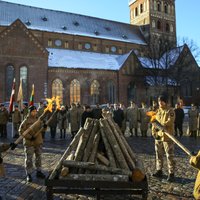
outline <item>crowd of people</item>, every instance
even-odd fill
[[[82,128],[87,117],[98,119],[102,118],[102,112],[109,112],[112,116],[114,120],[118,125],[121,129],[124,134],[128,130],[130,136],[138,136],[147,137],[147,131],[151,129],[150,121],[150,117],[146,115],[146,112],[151,111],[156,111],[158,108],[158,101],[153,101],[151,106],[147,106],[146,102],[141,102],[141,105],[139,106],[132,100],[127,108],[122,103],[108,104],[102,108],[99,104],[94,106],[86,105],[83,106],[78,103],[72,103],[70,107],[62,105],[60,110],[54,118],[49,124],[50,133],[52,139],[56,137],[57,129],[60,133],[60,138],[65,138],[67,131],[71,133],[72,139],[82,125]],[[28,104],[25,103],[21,111],[19,110],[18,105],[15,105],[12,113],[10,114],[4,105],[5,104],[0,104],[0,138],[7,138],[7,126],[10,117],[12,119],[13,127],[13,137],[15,138],[19,137],[18,129],[21,123],[25,118],[28,114]],[[184,134],[192,137],[196,137],[200,135],[200,115],[199,111],[195,105],[191,103],[191,108],[188,112],[187,123],[187,128]],[[183,126],[184,120],[186,123],[183,107],[180,103],[176,103],[174,109],[175,114],[174,127],[174,135],[177,136],[182,137],[184,133],[183,130]],[[43,112],[46,106],[44,102],[40,102],[37,111],[37,117],[39,117]],[[43,138],[45,137],[45,132],[42,132]],[[57,108],[53,105],[53,111]],[[51,117],[51,113],[47,118],[47,119]]]
[[[172,135],[183,137],[183,125],[185,114],[181,104],[177,103],[174,108],[169,105],[167,95],[160,95],[157,101],[152,101],[152,106],[148,107],[146,103],[142,102],[139,108],[134,101],[130,101],[130,106],[126,108],[123,104],[108,104],[102,108],[97,104],[94,108],[89,105],[82,106],[79,104],[72,103],[70,107],[62,105],[59,111],[54,115],[56,109],[56,104],[53,104],[52,112],[42,119],[38,121],[38,119],[44,112],[46,105],[42,102],[40,102],[39,107],[24,105],[23,109],[20,111],[16,104],[12,113],[9,113],[3,104],[0,104],[0,137],[5,138],[7,137],[7,124],[9,120],[9,116],[11,116],[13,127],[13,137],[17,138],[21,135],[23,135],[23,140],[25,159],[25,169],[27,177],[27,182],[32,182],[33,162],[33,157],[35,156],[36,177],[44,179],[45,176],[41,169],[43,139],[45,138],[45,132],[47,128],[46,122],[51,118],[48,124],[50,130],[51,138],[54,139],[57,133],[57,129],[59,129],[60,135],[60,139],[66,139],[66,129],[70,130],[71,136],[73,138],[81,127],[83,127],[87,118],[93,118],[98,119],[102,118],[105,113],[113,117],[113,120],[118,124],[123,134],[128,128],[131,137],[136,136],[147,137],[147,133],[148,129],[151,129],[151,135],[155,138],[156,171],[151,175],[157,178],[163,178],[163,159],[166,154],[168,171],[167,181],[172,182],[175,176],[174,145],[173,141],[164,134],[165,131]],[[196,106],[192,103],[191,108],[188,112],[188,135],[195,138],[198,136],[200,127],[200,115]],[[163,129],[159,129],[153,122],[150,126],[150,118],[147,114],[148,111],[153,111],[155,118],[163,127]],[[196,168],[196,160],[200,158],[200,156],[195,156],[191,162]],[[30,127],[36,123],[37,121],[37,131]],[[23,134],[27,129],[30,129],[29,133],[24,135]]]

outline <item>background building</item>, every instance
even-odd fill
[[[199,100],[199,68],[187,45],[181,47],[177,47],[176,42],[176,28],[175,5],[174,0],[133,0],[129,2],[130,12],[130,24],[118,22],[65,12],[44,9],[16,4],[0,1],[0,81],[0,102],[9,100],[11,92],[13,78],[16,77],[16,88],[19,88],[20,78],[23,82],[23,91],[25,101],[30,96],[32,84],[35,84],[35,101],[38,102],[42,99],[53,96],[61,96],[63,103],[68,105],[73,102],[79,102],[83,104],[110,103],[121,102],[127,105],[130,100],[138,102],[145,101],[149,104],[158,94],[164,90],[168,90],[172,103],[176,102],[178,97],[182,97],[186,103]]]

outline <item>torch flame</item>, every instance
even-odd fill
[[[56,102],[56,106],[59,111],[60,109],[60,103],[61,101],[59,96],[55,96],[57,97],[53,97],[50,99],[51,98],[46,98],[47,104],[47,106],[44,111],[46,111],[44,112],[48,111],[52,112],[54,102],[55,104]]]
[[[57,110],[61,110],[60,109],[61,105],[60,107],[61,100],[59,96],[56,96],[55,101],[57,108]]]
[[[150,112],[146,112],[146,115],[150,117],[151,117],[150,122],[154,122],[156,119],[156,112],[154,111],[148,111]]]

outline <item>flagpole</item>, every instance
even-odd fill
[[[13,80],[12,90],[10,98],[9,107],[9,116],[11,117],[12,129],[12,138],[14,135],[14,129],[12,119],[12,114],[14,105],[14,101],[15,89],[15,77]]]

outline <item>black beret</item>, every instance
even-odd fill
[[[32,110],[37,110],[35,106],[30,106],[29,109],[30,112],[34,111]]]

